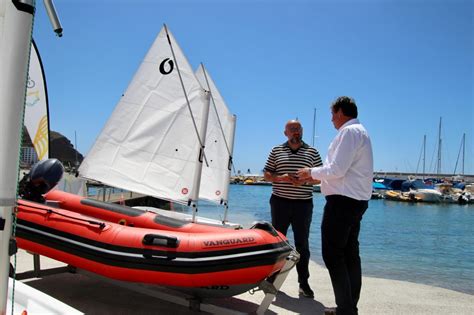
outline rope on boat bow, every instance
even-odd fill
[[[71,219],[88,223],[92,225],[97,225],[102,231],[105,227],[107,225],[103,222],[96,221],[78,218],[76,217],[67,215],[53,210],[54,209],[49,208],[45,209],[40,207],[36,207],[31,205],[28,205],[29,208],[46,211],[49,214],[54,214],[65,217]]]

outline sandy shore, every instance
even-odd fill
[[[161,300],[151,296],[142,291],[141,293],[128,289],[95,276],[80,274],[61,273],[44,277],[25,280],[29,285],[64,302],[86,314],[154,314],[193,314],[198,313],[185,306]],[[445,289],[407,282],[374,278],[364,277],[361,298],[359,305],[360,314],[474,314],[474,296]],[[310,282],[315,292],[315,299],[310,299],[298,296],[298,290],[296,270],[292,270],[273,303],[265,314],[323,314],[324,308],[335,306],[331,284],[327,270],[312,261],[310,267],[311,277]],[[216,305],[227,308],[237,313],[251,313],[255,311],[263,297],[262,291],[254,294],[247,293],[231,298],[210,301]],[[33,269],[33,260],[31,255],[20,250],[17,256],[17,272],[19,273]],[[64,265],[62,263],[43,257],[41,257],[41,269],[51,268]],[[156,291],[156,287],[142,286],[147,292]]]

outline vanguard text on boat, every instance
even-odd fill
[[[65,193],[54,192],[45,196],[53,206],[41,203],[42,198],[20,201],[18,209],[18,243],[21,248],[56,259],[86,270],[120,280],[151,283],[175,287],[197,296],[227,296],[234,295],[255,287],[283,268],[292,250],[285,237],[268,224],[260,223],[249,229],[239,229],[225,221],[211,224],[201,223],[193,217],[194,223],[143,210],[96,202]],[[197,209],[198,197],[226,204],[227,200],[235,119],[228,111],[214,84],[202,66],[198,71],[198,80],[172,36],[165,27],[159,34],[121,100],[79,170],[80,175],[113,186],[165,199],[186,203]],[[51,182],[47,183],[48,171],[56,167],[57,161],[49,159],[31,170],[30,181],[40,177],[45,188],[54,186]],[[205,151],[206,138],[211,144]],[[213,110],[208,110],[211,100],[214,105]],[[39,194],[22,194],[31,196]]]

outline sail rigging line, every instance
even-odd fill
[[[230,181],[230,174],[231,168],[230,170],[230,165],[228,165],[228,169],[229,173],[227,174],[227,178],[226,182],[227,186],[226,187],[226,192],[222,195],[226,197],[221,198],[221,204],[223,204],[224,208],[224,214],[222,222],[225,224],[226,221],[227,223],[228,217],[229,205],[228,201],[228,197],[229,193],[228,193]],[[230,147],[232,148],[234,147],[235,131],[235,124],[236,118],[235,120],[236,115],[233,115],[234,119],[233,118],[232,129],[232,134],[230,140]],[[231,163],[233,168],[234,167],[232,159],[232,156],[230,156],[229,163]],[[235,167],[234,169],[234,174],[235,172]]]
[[[35,55],[38,61],[39,66],[39,70],[41,71],[42,86],[44,90],[45,103],[46,115],[46,138],[47,136],[46,143],[47,147],[46,150],[46,154],[45,158],[38,148],[38,142],[35,140],[38,139],[38,133],[35,135],[30,135],[30,138],[33,144],[35,152],[36,152],[39,159],[49,158],[50,152],[50,136],[49,119],[50,121],[49,112],[49,105],[48,96],[45,73],[41,57],[38,48],[34,39],[31,34],[31,42],[28,59],[25,89],[24,107],[22,119],[22,125],[25,126],[25,120],[27,108],[26,109],[26,104],[28,92],[28,86],[30,79],[31,66],[32,64],[31,58]],[[13,215],[12,236],[15,237],[16,233],[17,221],[16,212],[14,212]],[[21,128],[21,138],[23,138],[23,131],[29,133],[28,128]],[[34,16],[33,14],[32,21],[32,29],[31,31],[33,34]],[[17,196],[19,193],[19,180],[17,186]],[[19,153],[20,151],[19,157],[21,161],[22,152],[20,148]],[[15,259],[14,270],[16,270],[16,254]],[[18,178],[20,178],[20,169],[18,169]],[[45,149],[42,146],[41,149]],[[39,81],[38,84],[41,84]]]
[[[166,24],[164,24],[164,26],[167,38],[172,54],[174,60],[176,64],[176,67],[180,81],[184,94],[187,104],[188,109],[190,113],[194,128],[201,148],[203,157],[207,167],[209,166],[204,150],[204,144],[199,133],[190,104],[190,103],[186,90],[179,67],[178,63],[171,41]],[[200,162],[202,161],[199,158]]]
[[[6,54],[6,61],[13,61],[13,65],[18,67],[11,67],[24,76],[20,83],[20,76],[7,79],[6,88],[11,87],[11,82],[17,83],[17,89],[18,93],[14,96],[22,96],[22,102],[13,111],[5,110],[5,117],[15,117],[10,114],[18,114],[19,121],[18,122],[22,127],[24,123],[27,90],[28,88],[28,75],[31,57],[31,43],[33,38],[35,2],[31,3],[22,3],[12,2],[17,11],[22,11],[29,14],[26,20],[21,20],[16,12],[9,16],[5,14],[11,7],[3,8],[4,12],[3,17],[8,16],[13,22],[9,22],[6,29],[12,26],[16,27],[14,36],[17,40],[12,43],[13,50],[17,55],[15,59],[9,58],[11,54]],[[10,250],[14,246],[17,224],[17,217],[15,211],[16,200],[19,192],[19,184],[21,152],[21,144],[23,136],[23,128],[17,129],[18,143],[11,142],[17,146],[16,156],[6,156],[2,153],[0,160],[7,165],[16,158],[16,193],[11,200],[8,196],[3,196],[3,191],[10,191],[9,188],[15,188],[5,185],[3,181],[0,183],[2,191],[0,198],[0,211],[5,217],[0,216],[5,225],[0,231],[9,241],[1,244],[0,252],[7,253],[3,257],[13,256],[14,263],[13,270],[13,280],[11,300],[11,309],[13,314],[15,302],[17,255],[10,255]],[[0,263],[3,270],[0,273],[0,291],[4,292],[8,292],[8,277],[9,275],[3,267],[4,264],[11,264],[9,259]],[[8,299],[5,293],[0,296],[0,313],[5,314]],[[13,167],[6,175],[2,173],[2,177],[8,179],[15,171]],[[19,48],[24,45],[27,51],[25,55]],[[9,38],[3,31],[0,32],[3,38]],[[21,57],[26,57],[26,61],[22,66]],[[24,85],[23,95],[21,95],[19,89]],[[9,134],[9,138],[16,139],[15,134]],[[2,102],[6,100],[11,101],[7,98],[4,99],[2,92]],[[12,98],[13,102],[21,100]],[[3,55],[0,60],[4,61]],[[0,41],[3,45],[3,39]],[[4,107],[8,108],[8,104]],[[16,112],[19,108],[20,112]],[[6,148],[1,148],[1,151]],[[25,70],[24,72],[19,69]]]
[[[230,151],[227,139],[223,129],[221,121],[217,108],[212,91],[210,87],[209,80],[208,82],[207,72],[203,63],[201,61],[201,65],[204,71],[203,72],[204,76],[212,102],[214,110],[215,111],[219,127],[222,134],[225,145],[229,158],[229,163],[228,168],[229,170],[233,169],[235,174],[235,167],[233,163],[233,157],[231,152]]]

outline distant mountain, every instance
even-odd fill
[[[84,158],[82,154],[75,150],[73,145],[70,140],[58,132],[50,131],[50,158],[56,158],[62,162],[65,167],[73,167],[77,161],[79,165],[82,162]]]
[[[61,161],[66,168],[72,168],[76,162],[76,157],[79,164],[81,163],[84,158],[82,154],[76,151],[73,145],[70,140],[58,132],[50,131],[50,150],[49,154],[50,158],[56,158]],[[23,136],[22,147],[33,147],[31,139],[25,127],[23,130]]]

